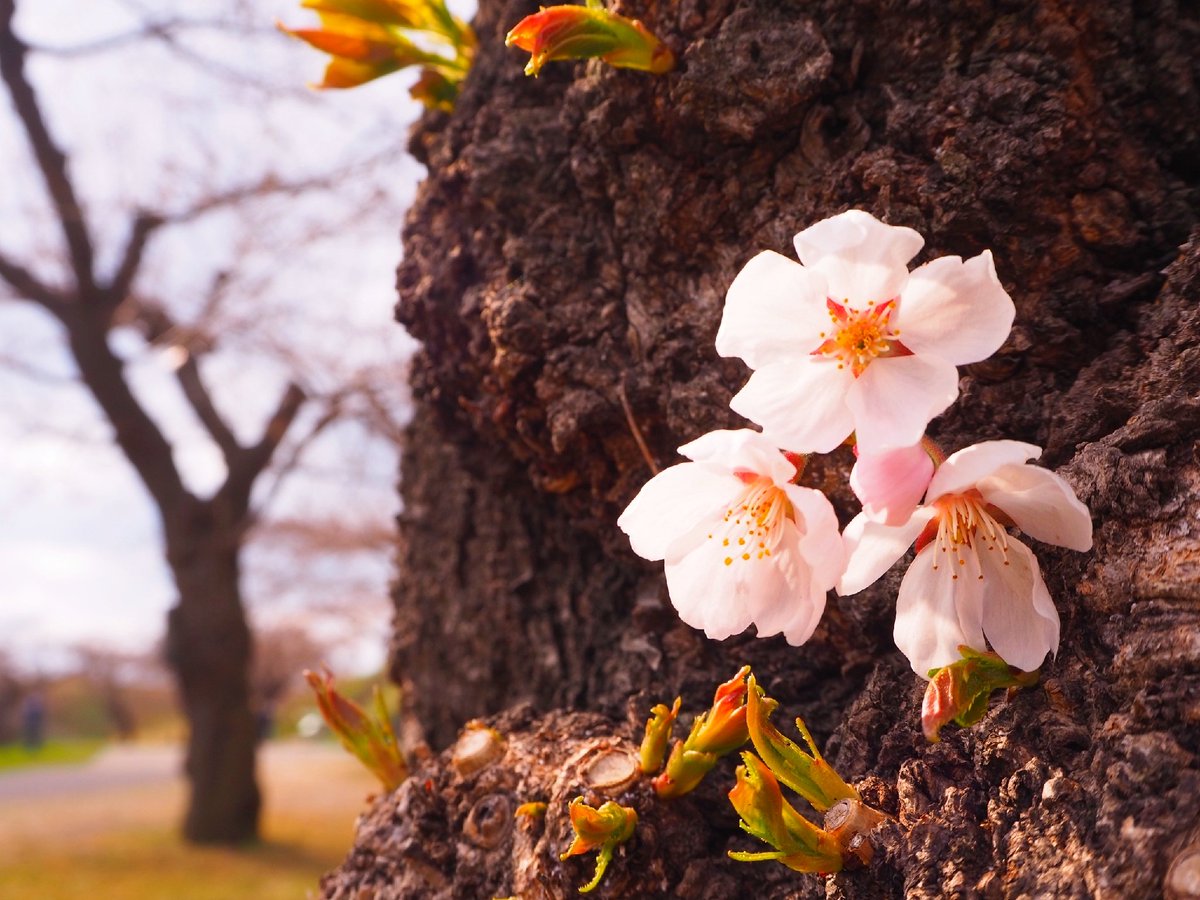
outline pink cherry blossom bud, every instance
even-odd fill
[[[933,461],[921,444],[878,452],[861,453],[850,474],[850,486],[863,506],[863,511],[870,520],[889,526],[898,526],[906,522],[917,507],[933,475],[934,469]]]

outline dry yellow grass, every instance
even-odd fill
[[[318,877],[339,862],[351,844],[354,820],[376,783],[358,764],[332,745],[277,745],[268,748],[259,764],[264,794],[263,843],[240,850],[186,846],[177,836],[186,792],[178,776],[139,786],[101,786],[69,796],[6,799],[0,812],[0,897],[22,900],[230,900],[243,897],[258,900],[294,900],[315,895]]]

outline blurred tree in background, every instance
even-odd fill
[[[166,651],[190,726],[186,763],[192,792],[183,832],[195,842],[238,842],[256,835],[260,800],[254,772],[256,729],[250,678],[254,644],[247,618],[246,550],[258,540],[252,594],[291,597],[309,588],[329,591],[330,606],[369,592],[390,507],[352,484],[356,476],[394,472],[394,442],[406,405],[396,341],[370,334],[364,300],[370,246],[361,229],[368,227],[394,256],[394,222],[404,201],[394,103],[383,119],[370,112],[373,103],[321,118],[288,61],[305,55],[272,29],[272,11],[266,3],[157,4],[154,9],[122,0],[75,10],[0,0],[0,73],[7,96],[0,138],[6,181],[0,204],[0,296],[4,315],[3,378],[35,396],[48,388],[84,391],[103,414],[108,433],[152,500],[177,596],[169,616]],[[29,429],[86,430],[90,419],[46,421],[55,407],[11,401],[8,409]],[[13,305],[35,310],[58,328],[40,331]],[[122,528],[123,509],[112,509],[112,528]]]

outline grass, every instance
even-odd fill
[[[101,740],[51,740],[36,749],[31,749],[19,744],[8,744],[0,745],[0,772],[33,766],[69,764],[79,764],[87,761],[104,745]]]
[[[86,848],[55,848],[34,858],[28,858],[0,867],[0,896],[61,900],[229,900],[233,898],[254,898],[258,900],[287,900],[315,896],[319,877],[338,863],[348,847],[346,840],[327,844],[319,837],[307,836],[302,843],[265,843],[243,849],[196,848],[183,845],[173,828],[123,832],[93,843]]]
[[[364,808],[364,796],[376,783],[350,757],[333,750],[294,757],[266,758],[260,766],[265,798],[261,843],[238,848],[199,847],[185,844],[177,834],[186,792],[181,784],[120,788],[97,799],[38,803],[26,811],[14,810],[10,834],[4,833],[8,809],[0,817],[0,897],[52,900],[293,900],[317,896],[319,876],[339,864],[351,845],[355,815]]]

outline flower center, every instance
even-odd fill
[[[984,578],[979,553],[984,552],[998,552],[1002,558],[1002,564],[1008,566],[1008,532],[997,517],[1003,517],[1003,513],[989,506],[977,490],[972,489],[964,493],[949,495],[940,498],[933,504],[938,513],[918,540],[918,551],[932,541],[935,545],[934,551],[937,555],[932,567],[936,572],[941,564],[952,567],[952,578],[957,580],[960,572],[975,575],[980,581]]]
[[[898,340],[899,330],[893,327],[892,319],[897,307],[896,299],[873,305],[864,310],[857,310],[837,303],[831,298],[826,301],[833,329],[829,332],[820,332],[820,337],[826,339],[812,354],[836,361],[839,369],[849,367],[855,377],[859,376],[875,358],[911,354]]]
[[[747,485],[743,491],[724,513],[721,526],[708,535],[708,539],[717,541],[724,554],[724,565],[729,566],[737,561],[761,560],[770,557],[780,540],[786,519],[795,520],[795,511],[785,491],[774,483],[768,476],[742,476]]]

